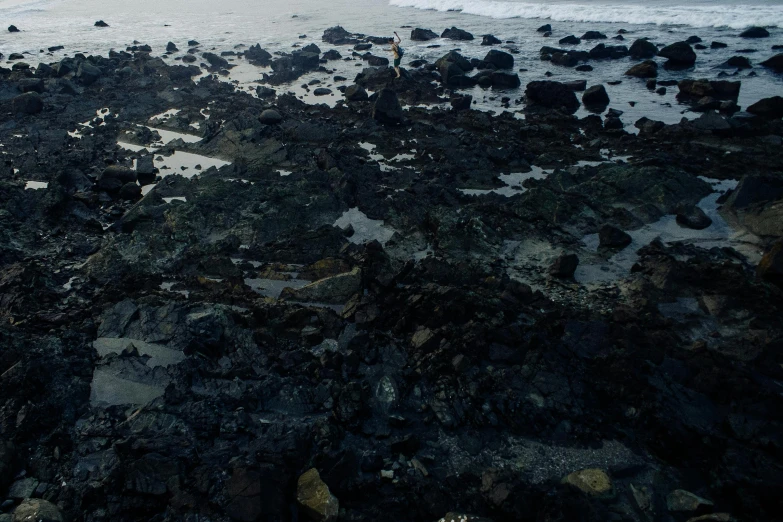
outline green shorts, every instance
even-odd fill
[[[401,63],[401,58],[395,58],[393,64],[394,62],[394,67],[399,67]]]

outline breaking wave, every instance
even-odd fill
[[[537,18],[555,21],[628,23],[633,24],[684,25],[696,27],[725,27],[740,29],[755,25],[770,27],[783,27],[783,4],[769,1],[758,4],[729,4],[714,2],[695,5],[691,2],[683,2],[688,5],[669,3],[658,5],[652,2],[638,3],[634,2],[616,3],[601,1],[593,3],[585,0],[562,2],[545,1],[455,0],[389,0],[392,6],[442,11],[457,11],[468,14],[497,18]]]

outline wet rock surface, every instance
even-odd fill
[[[259,46],[244,53],[269,72],[250,93],[216,78],[229,61],[218,48],[197,56],[207,74],[155,58],[142,45],[104,57],[75,56],[35,69],[0,69],[0,145],[0,485],[5,519],[20,520],[441,520],[775,520],[780,515],[783,470],[782,262],[783,172],[779,102],[771,97],[754,111],[719,114],[710,108],[697,120],[666,124],[651,117],[623,125],[621,108],[581,117],[574,84],[527,79],[523,114],[470,111],[472,98],[451,89],[483,84],[498,89],[520,77],[489,68],[508,63],[505,53],[476,61],[452,51],[438,63],[404,71],[400,80],[386,67],[365,67],[334,105],[309,105],[271,86],[320,70],[323,51],[315,45],[268,57]],[[739,85],[691,80],[680,85],[683,103],[736,100]],[[383,42],[336,26],[322,35],[329,47]],[[599,88],[588,95],[607,102]]]

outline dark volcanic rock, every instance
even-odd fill
[[[396,93],[390,89],[384,89],[380,91],[377,99],[374,104],[372,114],[373,119],[381,123],[393,125],[400,124],[404,119],[404,114]]]
[[[509,73],[497,71],[491,73],[491,79],[493,88],[504,89],[512,89],[517,88],[521,85],[521,81],[517,73]]]
[[[587,89],[582,96],[582,103],[587,107],[605,107],[609,104],[610,100],[605,88],[603,85],[596,85]]]
[[[484,59],[484,61],[493,65],[499,69],[509,69],[513,68],[514,64],[514,58],[511,54],[501,51],[493,49],[488,52]]]
[[[723,65],[724,67],[741,69],[745,69],[752,68],[751,62],[747,57],[741,56],[733,56],[726,61]]]
[[[631,236],[625,232],[611,225],[604,225],[599,231],[599,247],[604,248],[623,248],[632,243],[632,239]]]
[[[322,59],[331,61],[335,60],[339,60],[342,59],[342,55],[336,50],[334,49],[330,49],[332,50],[327,51],[322,55]]]
[[[275,125],[280,123],[283,119],[282,115],[278,111],[274,109],[267,109],[262,112],[258,119],[259,119],[260,123],[267,125]]]
[[[706,79],[694,80],[686,79],[677,83],[679,91],[678,95],[678,99],[700,99],[706,97],[711,97],[716,99],[737,100],[741,87],[741,81],[736,82],[721,80],[711,81]]]
[[[450,104],[455,111],[462,111],[470,109],[473,100],[472,96],[468,95],[464,95],[460,96],[455,96],[450,99]]]
[[[728,45],[722,42],[717,41],[713,41],[710,46],[711,49],[720,49],[728,47]]]
[[[102,20],[99,20],[94,23],[95,28],[96,27],[109,27],[109,25]]]
[[[202,55],[213,68],[224,68],[228,67],[229,63],[227,60],[213,53],[209,52],[202,53]]]
[[[762,27],[750,27],[741,33],[739,37],[748,38],[765,38],[771,36],[768,30]]]
[[[28,114],[37,114],[41,112],[43,108],[43,102],[40,95],[36,92],[28,92],[15,97],[12,101],[12,108],[14,112]]]
[[[574,92],[566,85],[560,82],[548,81],[535,81],[527,84],[526,91],[527,102],[546,107],[560,109],[569,113],[574,113],[579,107],[579,102]]]
[[[608,39],[606,35],[597,31],[587,31],[581,38],[583,40]]]
[[[559,42],[562,45],[577,45],[581,43],[581,39],[573,35],[570,35],[560,39]]]
[[[262,86],[258,86],[256,89],[256,93],[259,98],[265,98],[272,97],[276,96],[276,91],[270,87]]]
[[[427,41],[438,38],[437,33],[428,29],[416,28],[411,31],[410,39],[414,41]]]
[[[551,32],[552,30],[551,24],[546,24],[542,26],[540,26],[537,30],[537,32],[542,33]]]
[[[684,227],[697,230],[701,230],[709,227],[712,223],[712,219],[704,213],[702,209],[696,206],[690,206],[685,208],[679,209],[676,215],[676,222],[680,225]]]
[[[124,184],[120,189],[118,196],[122,199],[130,201],[137,201],[141,196],[141,186],[134,182]]]
[[[776,285],[783,289],[783,241],[778,241],[763,256],[757,268],[757,273],[759,277]]]
[[[166,49],[167,52],[178,52],[179,50],[175,44],[173,42],[169,41],[167,44]]]
[[[631,46],[629,50],[629,55],[634,58],[641,59],[652,58],[658,54],[658,49],[653,43],[645,39],[637,39]]]
[[[473,40],[474,36],[470,33],[464,30],[455,27],[451,27],[451,28],[444,30],[442,34],[441,33],[441,38],[445,38],[455,40]]]
[[[498,45],[502,43],[502,41],[491,34],[486,34],[488,35],[483,35],[483,37],[481,45],[483,46]]]
[[[346,88],[344,92],[344,96],[348,101],[357,102],[366,101],[370,98],[367,92],[362,86],[354,84]]]
[[[578,266],[579,262],[578,256],[575,254],[563,254],[553,261],[548,270],[550,275],[561,278],[572,278]]]
[[[245,51],[244,56],[246,60],[255,65],[262,66],[267,66],[271,64],[272,60],[272,55],[267,51],[261,48],[259,43],[251,46]]]
[[[331,28],[326,29],[322,37],[322,40],[333,45],[339,45],[356,44],[360,40],[340,26],[336,26]]]
[[[587,80],[572,80],[574,81],[562,82],[566,85],[572,90],[576,92],[582,92],[586,90],[587,86]]]
[[[88,86],[96,82],[102,75],[102,70],[86,61],[79,64],[76,77],[82,85]]]
[[[659,50],[658,55],[668,59],[665,65],[670,68],[686,68],[694,65],[697,57],[696,54],[690,45],[686,42],[677,42]]]
[[[630,68],[624,74],[628,76],[643,78],[656,78],[658,74],[658,63],[652,60],[647,60]]]
[[[623,45],[615,46],[608,46],[602,43],[596,46],[589,51],[590,58],[595,59],[619,59],[628,56],[629,51],[627,47]]]
[[[753,104],[747,108],[747,112],[764,118],[773,119],[778,119],[783,118],[783,97],[779,96],[775,96],[773,97],[765,98]]]
[[[8,32],[14,33],[16,32],[20,32],[18,28],[14,25],[10,25],[8,28]]]
[[[316,96],[324,96],[332,94],[332,92],[330,89],[323,87],[319,87],[321,88],[316,88],[312,93]]]
[[[769,68],[778,73],[783,73],[783,53],[776,55],[761,63],[762,66]]]

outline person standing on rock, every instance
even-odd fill
[[[404,50],[400,47],[401,39],[395,30],[394,33],[397,39],[396,42],[394,38],[389,41],[391,46],[390,50],[393,54],[394,58],[394,69],[396,73],[396,78],[400,78],[400,68],[401,60],[404,54]]]

